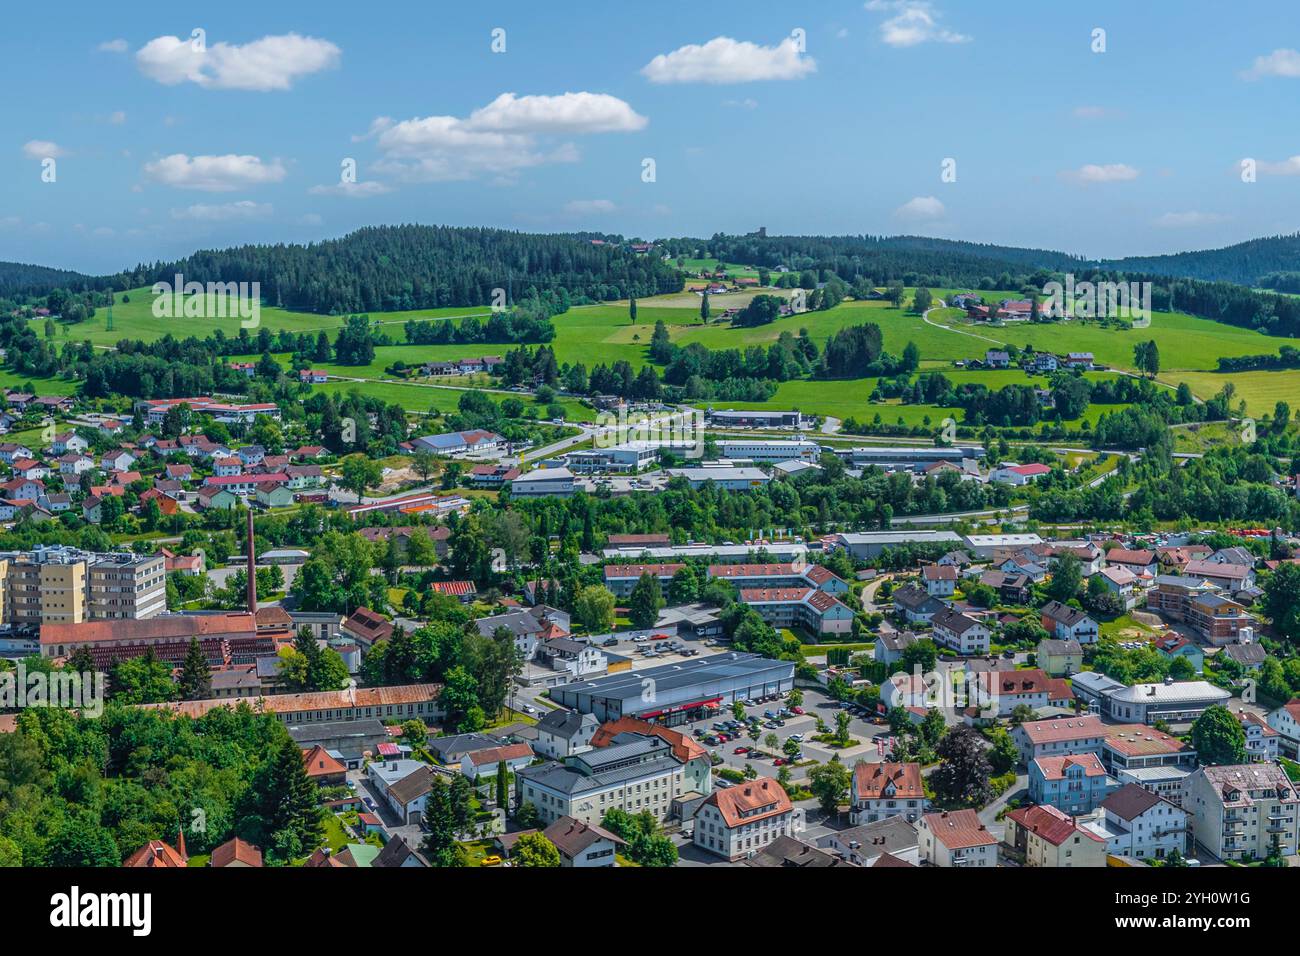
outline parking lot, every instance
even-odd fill
[[[760,775],[775,776],[781,766],[776,760],[788,760],[782,747],[791,736],[802,736],[800,764],[808,761],[827,762],[836,750],[812,739],[817,732],[817,716],[821,717],[833,733],[840,704],[818,689],[801,688],[803,695],[802,714],[778,715],[788,705],[784,699],[755,703],[744,708],[747,717],[758,717],[758,742],[754,741],[747,725],[735,731],[715,727],[735,720],[730,708],[725,708],[715,716],[674,728],[689,734],[722,760],[722,765],[741,770],[749,763]],[[880,760],[873,738],[890,733],[888,726],[875,724],[858,713],[851,712],[850,735],[860,743],[839,752],[841,761],[850,766],[858,761],[875,762]],[[791,766],[792,778],[799,781],[806,776],[806,767]],[[768,734],[775,734],[780,742],[774,752],[765,743]],[[707,736],[725,733],[729,739],[710,744]],[[737,754],[737,748],[745,748],[746,752]]]

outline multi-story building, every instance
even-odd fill
[[[930,865],[942,867],[991,868],[997,865],[997,840],[980,821],[975,809],[965,809],[954,811],[924,814],[917,825],[921,859]]]
[[[1076,755],[1035,758],[1029,764],[1028,771],[1029,796],[1033,802],[1052,806],[1071,815],[1080,815],[1090,812],[1120,785],[1108,774],[1096,753],[1090,752]]]
[[[1300,748],[1300,698],[1295,698],[1268,714],[1268,720],[1269,726],[1278,731],[1280,750],[1290,756],[1296,756]]]
[[[1210,706],[1226,704],[1231,698],[1231,693],[1205,681],[1187,681],[1177,682],[1167,679],[1164,683],[1138,684],[1111,692],[1108,696],[1108,706],[1105,711],[1114,719],[1149,724],[1162,720],[1172,723],[1184,723],[1194,721]]]
[[[932,638],[937,645],[953,650],[961,654],[988,654],[991,635],[988,628],[980,621],[959,612],[954,609],[945,607],[932,616],[931,621],[933,627]]]
[[[1041,625],[1052,637],[1062,640],[1073,640],[1082,645],[1096,643],[1099,638],[1099,626],[1096,621],[1082,611],[1056,601],[1049,601],[1041,610]]]
[[[1195,769],[1197,762],[1196,753],[1190,746],[1177,738],[1142,723],[1107,727],[1101,753],[1102,763],[1121,783],[1134,783],[1176,805],[1182,805],[1185,780]]]
[[[1077,825],[1070,815],[1049,804],[1019,808],[1007,813],[1004,837],[1007,846],[1023,857],[1025,866],[1059,868],[1101,867],[1106,865],[1106,842],[1101,836]]]
[[[1100,753],[1107,730],[1097,716],[1083,716],[1024,722],[1012,730],[1012,738],[1020,753],[1021,759],[1027,766],[1032,760],[1045,757],[1075,755],[1085,753]]]
[[[6,597],[2,604],[5,622],[17,625],[74,624],[89,620],[148,619],[166,611],[165,584],[165,558],[161,555],[140,556],[125,552],[100,554],[69,548],[36,548],[30,553],[13,555],[0,565],[3,569]]]
[[[1242,710],[1237,715],[1242,724],[1245,735],[1245,747],[1248,760],[1252,762],[1276,762],[1279,755],[1280,734],[1265,719],[1254,713]]]
[[[1159,612],[1172,621],[1184,621],[1187,617],[1189,602],[1196,597],[1220,592],[1217,587],[1205,579],[1181,575],[1163,574],[1155,576],[1153,588],[1147,593],[1147,606],[1149,610]]]
[[[774,463],[795,460],[816,463],[820,457],[821,449],[818,443],[806,440],[764,441],[729,440],[718,440],[717,445],[719,456],[724,459]]]
[[[687,565],[680,563],[661,563],[657,564],[630,564],[608,565],[604,568],[604,584],[616,597],[625,598],[631,594],[643,574],[649,574],[658,580],[662,591],[666,591],[672,577]]]
[[[739,589],[748,588],[812,588],[836,595],[847,593],[849,586],[845,581],[823,566],[810,564],[789,562],[762,564],[714,564],[709,566],[707,572],[709,579],[725,579]]]
[[[850,820],[855,825],[871,823],[899,815],[911,823],[915,823],[919,816],[929,809],[929,801],[925,795],[919,763],[871,763],[859,762],[854,766],[851,790]]]
[[[638,736],[627,741],[573,755],[560,762],[524,767],[517,771],[515,792],[518,804],[530,803],[537,809],[541,822],[548,825],[565,816],[590,824],[599,824],[608,810],[617,808],[633,815],[649,811],[660,822],[668,819],[675,800],[687,792],[684,781],[686,763],[675,754],[672,746],[659,736]]]
[[[1113,855],[1133,857],[1140,860],[1165,859],[1175,850],[1183,854],[1187,851],[1188,815],[1182,808],[1135,783],[1129,783],[1107,796],[1093,814],[1079,822],[1080,826],[1105,840],[1106,852]]]
[[[1196,632],[1213,646],[1223,646],[1237,641],[1243,630],[1252,629],[1256,626],[1256,620],[1244,606],[1220,593],[1207,593],[1190,597],[1187,603],[1185,620]]]
[[[1191,814],[1193,836],[1197,843],[1219,858],[1226,860],[1264,859],[1277,847],[1283,856],[1295,855],[1300,837],[1300,795],[1281,767],[1275,764],[1256,763],[1252,764],[1202,767],[1188,778],[1184,808]]]
[[[848,634],[851,630],[854,617],[853,611],[829,593],[806,587],[791,588],[764,588],[744,589],[739,592],[740,601],[755,609],[766,623],[778,628],[798,627],[815,634]]]
[[[695,814],[693,839],[696,846],[734,862],[753,856],[781,836],[790,836],[801,829],[801,814],[794,807],[784,788],[774,778],[760,777],[728,788],[716,790],[700,805]]]
[[[120,619],[145,620],[166,611],[166,595],[165,558],[160,555],[141,556],[123,553],[106,556],[89,564],[87,609],[91,619]]]

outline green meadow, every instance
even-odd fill
[[[554,319],[557,334],[551,345],[559,362],[593,365],[625,360],[637,368],[648,362],[648,347],[656,322],[663,320],[674,343],[720,349],[773,344],[784,331],[796,335],[806,329],[819,346],[841,328],[870,321],[881,327],[885,349],[896,356],[912,341],[921,351],[923,370],[943,371],[953,381],[977,380],[995,387],[1012,382],[1044,382],[1017,372],[968,372],[952,368],[953,361],[982,357],[986,349],[1008,344],[1056,352],[1091,351],[1099,363],[1131,371],[1134,345],[1153,339],[1159,348],[1162,368],[1159,380],[1173,387],[1185,380],[1199,397],[1209,398],[1230,380],[1251,414],[1269,413],[1278,399],[1300,406],[1300,370],[1219,374],[1213,371],[1219,357],[1276,352],[1282,344],[1300,345],[1300,340],[1282,339],[1180,313],[1156,313],[1149,328],[1121,330],[1086,321],[992,326],[970,322],[956,309],[935,310],[929,323],[884,301],[845,301],[834,309],[786,317],[757,329],[734,328],[719,317],[724,310],[745,305],[754,292],[712,296],[713,320],[706,324],[698,318],[699,296],[687,292],[638,301],[637,322],[631,322],[626,301],[575,307]],[[56,340],[87,340],[107,348],[125,337],[152,340],[165,335],[200,335],[220,327],[230,338],[240,334],[240,318],[179,319],[154,316],[152,291],[145,287],[118,295],[112,331],[107,328],[107,310],[100,308],[94,318],[73,328],[60,327]],[[920,406],[868,405],[874,379],[851,381],[782,383],[774,397],[765,403],[728,403],[743,407],[797,407],[808,413],[870,419],[878,410],[885,422],[921,423],[926,415],[939,422],[954,410]],[[330,374],[378,380],[389,378],[383,369],[399,359],[407,364],[504,353],[510,345],[399,346],[378,347],[375,361],[366,367],[322,365]],[[333,391],[356,388],[417,410],[454,408],[458,393],[404,382],[370,381],[361,383],[332,382],[322,388]],[[261,322],[268,329],[336,333],[344,318],[262,307]],[[370,314],[398,340],[403,322],[488,315],[488,309],[471,307]],[[43,394],[73,392],[75,383],[52,380],[35,384]],[[687,269],[716,268],[715,260],[689,260]],[[738,276],[756,274],[756,270],[728,263],[728,272]],[[21,377],[0,372],[0,385],[14,387]],[[982,292],[986,301],[1015,296],[1013,292]],[[1095,405],[1086,416],[1092,421],[1110,408]],[[937,299],[961,290],[935,290]]]

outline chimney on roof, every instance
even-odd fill
[[[255,558],[255,547],[253,514],[250,508],[247,512],[247,603],[249,615],[255,615],[257,611]]]

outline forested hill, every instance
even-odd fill
[[[1168,276],[1230,282],[1252,287],[1264,284],[1261,280],[1269,274],[1300,272],[1300,233],[1251,240],[1223,248],[1147,257],[1131,257],[1099,263],[1104,268]]]
[[[72,271],[15,262],[0,262],[0,297],[23,295],[43,295],[56,287],[79,291],[104,288],[109,279],[105,277],[92,277]]]
[[[842,277],[857,275],[874,276],[879,284],[894,277],[909,285],[918,282],[934,286],[979,285],[984,278],[993,277],[996,288],[1005,288],[1000,276],[1021,276],[1038,272],[1083,272],[1093,269],[1135,274],[1235,283],[1249,287],[1268,286],[1293,291],[1286,281],[1300,270],[1300,234],[1262,238],[1223,248],[1156,256],[1097,260],[1053,250],[1022,248],[919,236],[732,236],[720,234],[708,239],[674,239],[665,243],[672,253],[706,250],[710,255],[730,263],[801,268],[830,268]]]
[[[952,285],[979,286],[983,278],[991,279],[985,288],[1007,288],[1012,278],[1039,270],[1065,270],[1083,265],[1083,260],[1057,252],[1019,249],[921,237],[829,236],[733,236],[718,234],[707,240],[687,238],[665,240],[661,245],[675,256],[694,257],[698,251],[732,264],[749,264],[771,268],[782,265],[799,272],[804,269],[831,270],[842,278],[866,277],[879,286],[896,279],[907,285],[921,284],[942,287]]]
[[[553,301],[607,300],[680,291],[684,284],[674,267],[653,256],[639,255],[616,243],[598,244],[575,236],[527,234],[496,229],[414,225],[367,227],[339,239],[304,245],[250,245],[223,250],[202,250],[180,261],[139,267],[125,277],[132,287],[184,275],[186,281],[258,281],[266,304],[297,310],[335,314],[491,304],[494,289],[506,289],[514,303],[536,296]]]

